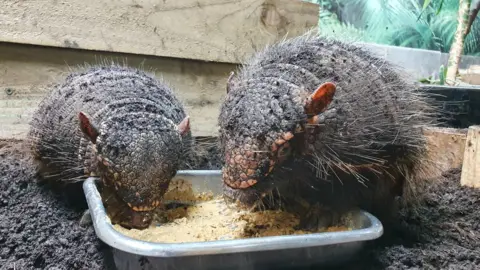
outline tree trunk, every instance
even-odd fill
[[[454,39],[450,49],[448,65],[447,73],[446,78],[446,84],[451,85],[455,84],[456,75],[458,71],[458,68],[464,45],[465,35],[469,18],[470,5],[472,0],[459,0],[458,23]]]
[[[480,0],[476,0],[476,4],[474,0],[470,8],[471,8],[469,16],[469,19],[467,27],[465,31],[465,38],[467,37],[470,32],[471,28],[471,27],[477,16],[480,10]]]

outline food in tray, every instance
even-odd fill
[[[311,232],[294,229],[299,224],[299,219],[296,215],[286,212],[277,210],[259,211],[251,211],[237,207],[233,204],[226,203],[221,196],[215,196],[210,193],[204,193],[194,194],[191,184],[181,179],[173,179],[169,189],[165,196],[163,209],[167,211],[159,211],[155,214],[154,221],[150,227],[144,230],[126,229],[118,225],[114,225],[115,229],[125,235],[142,241],[169,243],[194,242],[237,239],[270,236],[293,235],[306,234]],[[323,228],[317,232],[329,232],[351,230],[351,226],[339,225],[339,226]]]

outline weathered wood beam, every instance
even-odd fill
[[[163,0],[106,0],[102,1],[90,0],[41,0],[31,1],[1,0],[0,5],[0,42],[5,42],[126,53],[202,60],[233,63],[239,63],[256,49],[283,38],[296,36],[318,25],[319,5],[300,0]]]
[[[462,168],[461,179],[461,185],[471,187],[480,188],[480,125],[469,127],[467,136]]]
[[[129,66],[143,68],[148,71],[154,71],[159,79],[163,78],[175,91],[178,96],[184,103],[191,117],[192,133],[196,136],[212,136],[217,134],[217,119],[219,112],[219,104],[226,92],[225,87],[229,73],[237,67],[232,64],[207,62],[172,58],[156,57],[144,57],[136,55],[125,55],[110,53],[31,46],[27,45],[4,44],[0,43],[0,138],[24,138],[28,129],[28,124],[38,103],[45,95],[48,90],[48,84],[55,82],[67,75],[73,68],[87,64],[95,64],[110,60],[123,64],[124,60]]]
[[[435,173],[435,175],[430,175],[429,178],[437,178],[445,171],[456,168],[461,168],[463,161],[467,134],[465,129],[444,128],[436,127],[429,127],[423,130],[427,140],[427,148],[426,159],[431,163],[425,163],[427,167],[434,164],[435,168],[427,170],[430,172]]]

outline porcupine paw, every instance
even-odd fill
[[[300,222],[297,229],[300,229],[310,231],[317,231],[331,226],[335,224],[339,219],[339,215],[334,211],[327,207],[321,206],[318,202],[314,205],[310,206],[306,213],[300,218]]]
[[[92,223],[92,218],[89,209],[88,209],[86,210],[85,210],[79,222],[80,227],[85,228],[91,225]]]

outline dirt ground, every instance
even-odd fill
[[[360,255],[361,259],[342,269],[480,269],[480,190],[460,186],[460,169],[455,169],[444,173],[445,179],[428,188],[424,203],[413,213],[401,212],[397,223],[387,228],[384,236],[377,241],[370,243],[372,247]]]
[[[109,248],[97,238],[91,225],[82,227],[79,221],[87,206],[82,193],[75,190],[78,186],[64,192],[54,192],[51,188],[36,184],[31,160],[20,143],[0,143],[0,269],[112,269],[112,260]],[[414,213],[401,213],[399,220],[393,227],[387,227],[384,236],[378,241],[370,243],[370,247],[361,255],[359,259],[341,269],[480,269],[480,191],[459,186],[460,170],[454,170],[446,173],[447,179],[429,188],[425,204]],[[218,164],[208,163],[198,169],[218,168]]]

